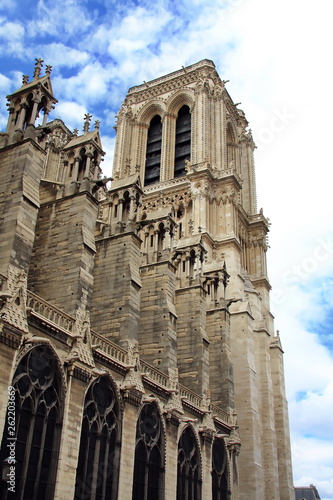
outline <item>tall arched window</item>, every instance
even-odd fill
[[[13,378],[12,385],[15,391],[15,465],[16,499],[21,500],[41,500],[53,498],[57,467],[62,422],[64,389],[58,364],[50,347],[43,343],[31,349],[22,359],[19,363]],[[9,455],[8,443],[13,442],[12,430],[6,425],[1,448],[1,465]],[[4,482],[1,482],[1,488],[6,487]],[[6,498],[3,491],[0,498]],[[9,423],[9,418],[5,421]]]
[[[187,427],[181,436],[178,446],[177,482],[177,500],[200,500],[201,498],[200,460],[197,443],[193,432],[191,428]]]
[[[228,122],[227,129],[226,137],[227,143],[227,168],[235,168],[236,166],[236,142],[235,135],[233,131],[232,126]]]
[[[102,377],[95,380],[89,388],[85,399],[77,472],[76,481],[75,500],[113,500],[117,498],[119,459],[119,447],[117,443],[119,436],[119,405],[113,389],[107,377]]]
[[[162,492],[163,487],[164,466],[162,444],[162,432],[159,412],[155,404],[148,404],[144,406],[140,414],[137,425],[133,486],[132,500],[159,500],[163,498]]]
[[[146,155],[145,175],[144,186],[149,185],[160,181],[161,152],[162,138],[162,124],[160,115],[155,115],[152,119],[149,126],[148,133]]]
[[[186,104],[179,109],[176,125],[176,132],[175,155],[174,177],[178,177],[186,174],[185,163],[185,159],[190,161],[191,147],[191,116],[189,107]]]
[[[228,471],[227,454],[224,443],[222,439],[215,439],[213,444],[212,459],[212,500],[227,500],[229,487],[228,486]]]

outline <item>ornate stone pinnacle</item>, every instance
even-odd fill
[[[99,130],[100,126],[100,122],[101,121],[97,120],[95,122],[95,130]]]
[[[45,73],[48,75],[50,75],[52,71],[52,67],[51,65],[47,65],[46,68]]]
[[[29,80],[29,76],[27,75],[22,75],[22,85],[23,85],[27,84]]]
[[[41,71],[41,67],[44,65],[41,63],[45,62],[40,58],[37,58],[35,59],[36,63],[34,71],[34,78],[35,80],[39,78]]]
[[[84,116],[84,126],[83,130],[85,134],[86,133],[89,131],[90,123],[92,116],[91,114],[87,113]]]

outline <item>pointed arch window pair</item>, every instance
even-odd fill
[[[75,500],[113,500],[117,498],[117,488],[119,465],[119,449],[117,445],[119,438],[119,405],[113,389],[107,377],[102,377],[95,380],[89,388],[85,400],[81,432],[81,436],[76,479]]]
[[[178,445],[177,479],[177,500],[201,500],[201,492],[200,461],[198,445],[191,427],[187,427],[181,435]]]
[[[212,457],[212,500],[228,500],[229,496],[228,479],[228,471],[227,454],[223,440],[218,438],[214,440],[213,444]]]
[[[11,428],[7,426],[4,432],[1,449],[1,463],[8,458],[8,445],[15,437],[15,476],[17,500],[41,500],[53,497],[62,423],[64,390],[59,367],[53,354],[48,345],[42,344],[31,349],[20,361],[13,377],[12,386],[15,393],[15,435],[13,437]],[[1,498],[7,498],[2,490],[7,484],[2,480],[1,485]]]
[[[162,136],[162,123],[161,116],[155,115],[150,122],[148,133],[146,153],[145,175],[144,184],[145,186],[153,184],[161,181],[161,176]],[[185,166],[185,159],[190,160],[191,146],[191,116],[189,107],[185,105],[179,109],[176,121],[175,139],[174,168],[173,177],[180,177],[186,173]]]
[[[145,405],[141,411],[137,424],[136,437],[135,459],[134,466],[133,487],[132,500],[160,500],[162,497],[164,473],[164,465],[162,431],[160,416],[156,405],[150,403]]]

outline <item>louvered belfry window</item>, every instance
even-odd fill
[[[188,106],[184,105],[179,110],[177,119],[176,124],[176,135],[175,156],[174,177],[179,177],[186,174],[185,163],[185,159],[190,161],[191,145],[191,116],[190,111]]]
[[[162,438],[162,430],[159,413],[155,404],[146,404],[143,408],[140,414],[137,426],[133,487],[132,500],[160,500],[164,497],[162,496],[164,468],[163,463]]]
[[[8,498],[14,497],[18,500],[41,500],[53,498],[58,459],[62,421],[64,390],[60,371],[52,351],[45,343],[31,349],[20,361],[14,375],[12,386],[15,391],[15,470],[16,493],[13,495],[8,493]],[[8,458],[9,452],[8,444],[14,437],[11,433],[11,429],[6,426],[3,438],[0,457],[1,463]],[[0,497],[7,498],[2,488],[6,487],[6,483],[1,480]]]
[[[201,498],[200,461],[197,444],[193,432],[190,427],[187,427],[180,437],[178,448],[177,480],[177,500],[200,500]]]
[[[215,439],[213,444],[212,463],[212,500],[228,500],[228,473],[227,454],[224,443],[221,439]]]
[[[119,426],[118,422],[119,412],[117,399],[109,381],[107,377],[101,377],[93,382],[88,391],[85,399],[77,472],[76,481],[75,500],[113,500],[117,498],[117,491],[119,460],[119,447],[117,443],[119,436]]]
[[[145,186],[150,185],[156,183],[160,181],[161,154],[162,136],[162,124],[160,115],[155,115],[152,119],[149,126],[148,133],[146,154],[145,177],[144,184]]]

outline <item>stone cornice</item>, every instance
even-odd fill
[[[215,70],[215,65],[212,60],[205,59],[196,63],[185,68],[180,69],[163,76],[137,86],[131,87],[129,90],[128,94],[132,94],[136,92],[139,92],[148,88],[151,88],[160,84],[167,81],[173,80],[176,78],[184,76],[192,73],[199,69],[205,68],[209,68],[211,70]]]
[[[181,69],[164,76],[134,87],[130,88],[127,97],[130,102],[132,99],[137,103],[155,97],[164,93],[180,89],[186,90],[186,87],[196,82],[200,77],[211,78],[215,80],[220,80],[213,62],[205,59],[193,65]]]

